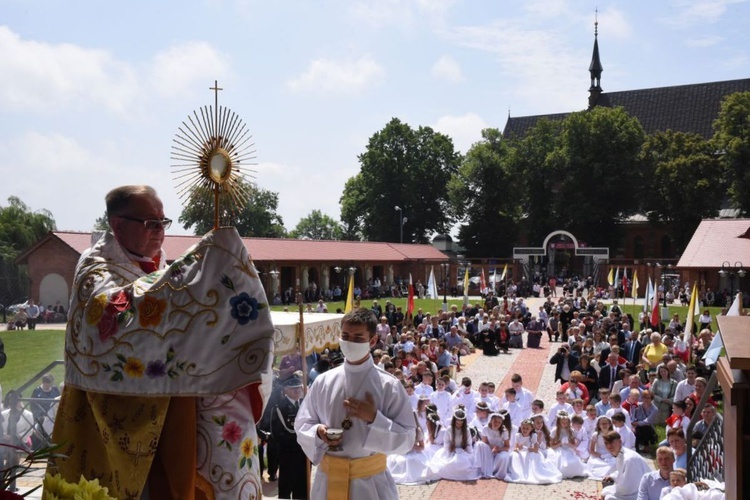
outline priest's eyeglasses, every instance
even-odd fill
[[[118,216],[123,219],[141,223],[143,224],[146,230],[154,231],[162,229],[166,230],[171,226],[172,220],[168,218],[156,219],[151,219],[147,220],[133,217],[125,216]]]

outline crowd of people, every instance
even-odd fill
[[[522,298],[497,298],[490,291],[483,302],[431,313],[418,309],[412,318],[405,316],[401,308],[373,301],[370,309],[378,319],[371,347],[372,362],[399,380],[409,396],[418,423],[416,443],[408,454],[388,456],[388,469],[398,484],[420,484],[442,479],[462,481],[489,478],[528,484],[551,484],[576,476],[604,482],[617,498],[659,498],[685,478],[688,445],[695,447],[713,420],[721,417],[712,397],[692,435],[687,435],[689,420],[707,388],[704,367],[691,363],[707,349],[713,336],[709,327],[702,330],[691,345],[694,358],[688,358],[688,340],[683,338],[684,325],[676,325],[676,317],[667,326],[632,330],[633,318],[623,312],[615,299],[611,304],[567,296],[551,298],[533,312]],[[550,359],[559,387],[554,401],[542,401],[524,386],[521,374],[513,374],[509,387],[497,387],[491,379],[476,383],[461,374],[461,357],[478,350],[490,357],[515,348],[538,347],[542,337],[560,345]],[[628,450],[626,457],[652,454],[661,468],[649,475],[645,462],[618,477],[620,450]],[[335,351],[309,360],[311,382],[320,374],[344,360]],[[301,367],[301,356],[297,353],[283,359],[280,374],[285,377]],[[658,443],[656,426],[666,426],[666,439]],[[636,469],[638,480],[624,479]]]

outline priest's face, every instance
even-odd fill
[[[155,229],[147,229],[143,221],[160,220],[165,217],[161,200],[157,196],[141,195],[132,197],[130,205],[123,214],[111,217],[111,226],[116,239],[125,249],[134,254],[145,257],[152,258],[158,254],[164,240],[164,229],[159,223]]]

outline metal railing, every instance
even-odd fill
[[[693,450],[692,443],[692,437],[695,425],[700,421],[703,408],[708,404],[708,400],[718,383],[717,373],[714,371],[710,378],[706,389],[699,403],[697,404],[687,430],[687,470],[688,482],[694,482],[709,479],[724,483],[724,452],[723,429],[723,419],[718,413],[704,433],[697,446]]]
[[[35,398],[22,396],[18,399],[23,403],[23,411],[21,415],[24,431],[18,436],[23,444],[30,440],[33,450],[51,445],[51,435],[60,398]],[[33,387],[39,386],[41,378],[57,366],[65,363],[61,359],[50,363],[16,390],[21,394]],[[33,418],[28,418],[30,413]]]

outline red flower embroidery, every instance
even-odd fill
[[[130,309],[131,305],[130,297],[128,293],[124,290],[120,290],[110,298],[109,303],[107,307],[108,310],[113,312],[122,312]]]
[[[243,431],[238,424],[234,421],[230,421],[223,426],[222,433],[222,439],[232,444],[234,444],[238,442],[242,436]]]
[[[102,316],[98,324],[99,334],[101,342],[105,342],[106,341],[117,333],[118,329],[118,323],[116,315],[112,314],[107,311]]]

